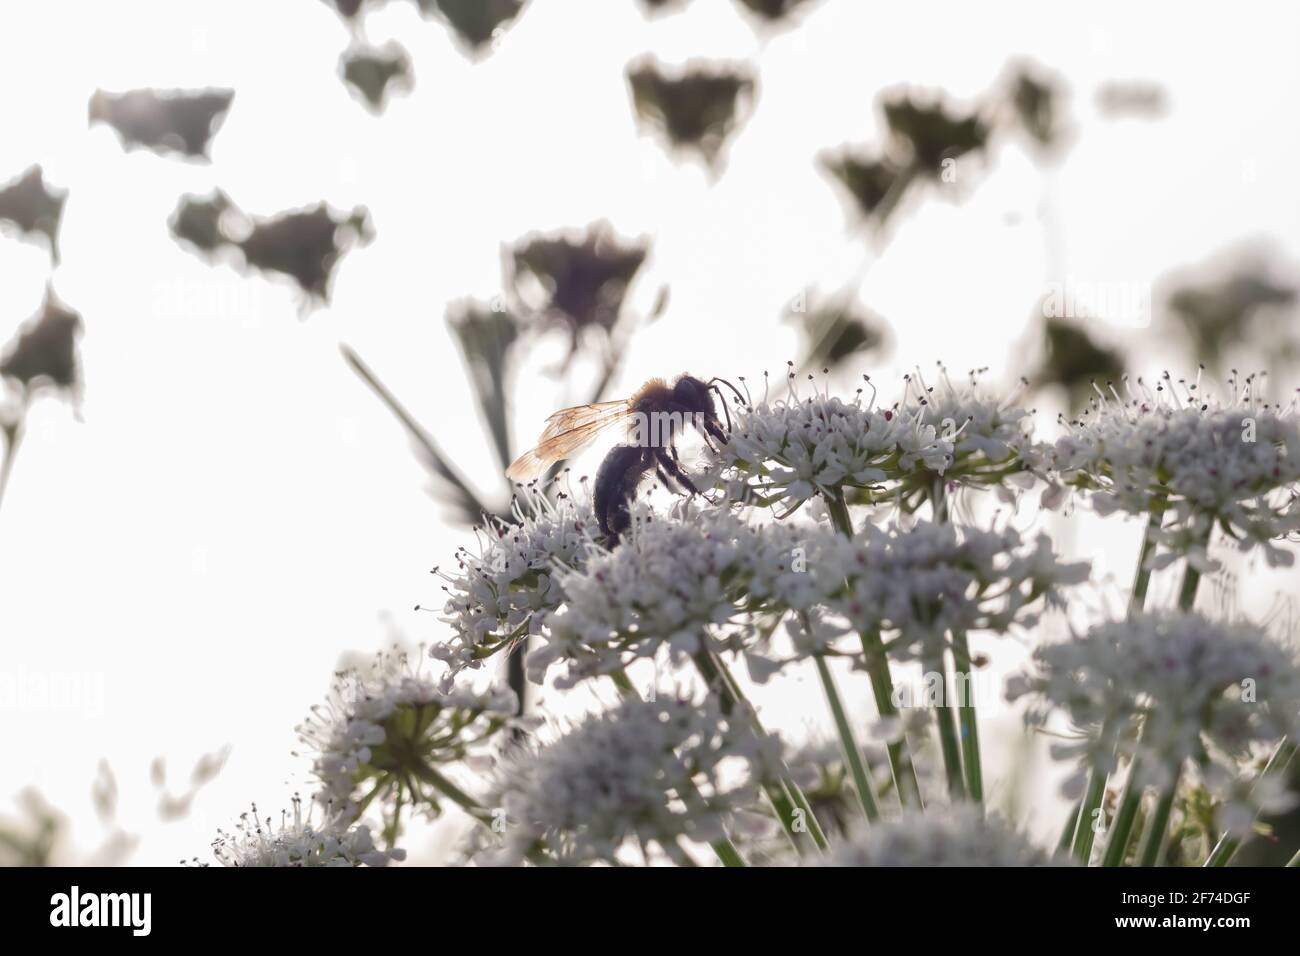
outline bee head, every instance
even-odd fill
[[[674,398],[681,404],[695,411],[710,415],[716,415],[716,409],[708,384],[690,375],[682,375],[675,383],[673,387]]]

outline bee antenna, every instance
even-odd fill
[[[719,386],[711,382],[708,387],[710,391],[716,392],[721,402],[722,409],[727,423],[727,430],[729,434],[732,429],[732,423],[726,398]],[[720,381],[716,379],[712,381]]]
[[[717,387],[715,383],[721,383],[727,386],[743,404],[744,398],[740,392],[732,383],[725,379],[719,377],[715,377],[710,380],[708,384],[718,391],[719,397],[723,396],[721,392]],[[724,403],[725,406],[725,398]]]

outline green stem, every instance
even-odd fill
[[[1178,600],[1178,608],[1185,612],[1189,612],[1194,608],[1196,594],[1200,579],[1200,572],[1189,564],[1185,569]]]
[[[474,798],[467,794],[441,773],[426,764],[419,763],[412,769],[417,778],[433,786],[481,823],[490,826],[490,816],[482,805]]]
[[[719,838],[709,844],[721,863],[726,867],[745,867],[747,864],[732,841],[725,833]],[[688,774],[683,791],[679,794],[684,803],[694,812],[707,813],[709,809],[707,801],[696,783]]]
[[[824,495],[824,500],[829,514],[836,528],[847,537],[853,537],[854,533],[851,518],[842,491],[837,495]]]
[[[1075,857],[1080,863],[1086,866],[1090,860],[1095,834],[1093,823],[1095,812],[1101,806],[1106,786],[1106,775],[1095,768],[1089,773],[1085,794],[1075,828],[1072,850]]]
[[[957,710],[957,717],[960,734],[961,759],[964,772],[965,785],[971,799],[981,805],[983,801],[982,767],[978,734],[977,712],[973,697],[973,669],[967,636],[963,629],[952,632],[954,686],[961,689]],[[931,492],[934,517],[937,523],[951,523],[951,505],[944,479],[935,480]],[[945,676],[945,698],[947,689],[947,677]]]
[[[725,867],[742,868],[747,867],[747,864],[730,838],[724,837],[711,843],[711,846],[719,860]]]
[[[482,826],[492,830],[492,815],[475,799],[467,794],[442,774],[426,764],[420,763],[411,769],[417,778],[433,786],[458,805]],[[535,845],[526,852],[525,857],[536,865],[545,865],[550,862],[539,845]]]
[[[937,674],[941,681],[941,700],[932,708],[938,730],[950,798],[955,801],[966,800],[966,791],[961,760],[961,748],[954,716],[955,708],[950,704],[943,654],[935,655],[926,655],[925,668],[928,674]]]
[[[1129,615],[1143,613],[1146,604],[1152,572],[1148,564],[1157,546],[1155,533],[1161,526],[1164,513],[1163,504],[1158,504],[1148,515],[1131,586],[1129,606]],[[1106,777],[1094,769],[1090,772],[1087,793],[1080,806],[1075,825],[1073,849],[1077,858],[1087,866],[1095,836],[1092,823],[1096,810],[1100,807],[1106,791]],[[1133,789],[1136,773],[1131,773],[1109,836],[1103,866],[1121,866],[1128,840],[1129,834],[1141,795],[1140,789]]]
[[[1131,589],[1130,606],[1130,613],[1139,613],[1144,609],[1152,572],[1148,565],[1157,545],[1154,533],[1161,526],[1163,513],[1152,512],[1148,516]]]
[[[1131,838],[1133,827],[1141,801],[1143,788],[1137,783],[1141,772],[1139,760],[1136,756],[1130,761],[1128,777],[1110,831],[1102,862],[1103,867],[1121,867],[1126,857]]]
[[[1181,771],[1180,767],[1175,769],[1174,779],[1161,795],[1146,825],[1139,852],[1138,865],[1145,867],[1156,865],[1164,842]],[[1178,600],[1178,609],[1184,612],[1191,612],[1194,607],[1201,576],[1200,571],[1188,561],[1185,565]],[[1213,533],[1213,523],[1208,523],[1202,538],[1203,546],[1208,548]],[[1116,852],[1121,863],[1126,847],[1116,844]],[[1138,768],[1135,763],[1130,772],[1130,780],[1135,780]],[[1127,788],[1121,810],[1125,809],[1129,799]],[[1134,803],[1140,799],[1140,792],[1133,796]],[[1134,804],[1133,813],[1137,812]]]
[[[802,809],[808,831],[818,849],[823,850],[828,846],[825,836],[806,798],[799,789],[783,764],[780,778],[775,781],[764,781],[762,786],[774,811],[794,846],[801,854],[806,852],[805,844],[795,826],[794,809]],[[722,713],[730,715],[743,704],[749,714],[751,730],[761,741],[769,738],[757,715],[756,710],[750,705],[727,668],[705,647],[693,654],[693,660],[707,686],[718,692]]]
[[[1188,561],[1185,566],[1178,601],[1178,606],[1181,611],[1188,612],[1193,610],[1201,577],[1201,572]],[[1202,544],[1207,550],[1210,543],[1214,526],[1212,522],[1207,525],[1202,537]]]
[[[863,759],[861,749],[856,740],[829,667],[823,654],[815,654],[814,660],[836,725],[845,759],[851,771],[863,810],[869,820],[874,821],[879,818],[879,811]]]
[[[19,446],[23,438],[24,426],[24,417],[19,417],[12,425],[0,426],[0,435],[4,440],[4,450],[3,457],[0,461],[0,503],[2,503]],[[25,405],[23,413],[25,417]]]
[[[1161,851],[1165,841],[1169,820],[1176,795],[1178,780],[1177,774],[1161,795],[1146,826],[1139,858],[1139,866],[1150,867],[1158,865]]]
[[[883,718],[897,718],[898,712],[893,702],[894,685],[879,632],[863,632],[861,636],[866,668],[876,702],[878,715]],[[887,752],[895,787],[901,805],[922,805],[919,785],[906,741],[904,739],[887,744]],[[825,495],[824,499],[833,524],[846,537],[854,537],[854,528],[842,490],[838,495]]]
[[[391,822],[384,826],[382,838],[388,850],[394,849],[398,837],[401,831],[400,819],[403,806],[403,788],[399,785],[396,790],[393,813]]]
[[[972,800],[979,804],[983,804],[982,766],[978,733],[977,714],[973,689],[973,670],[966,632],[959,630],[953,632],[954,682],[960,693],[957,710],[963,764],[967,789]]]
[[[807,829],[819,850],[825,852],[829,847],[829,842],[821,826],[809,801],[806,796],[786,770],[786,777],[784,783],[794,803],[803,813]]]
[[[633,698],[640,699],[640,696],[631,682],[624,669],[620,668],[608,674],[623,698]]]
[[[860,636],[864,654],[865,665],[872,687],[878,713],[881,718],[898,719],[898,710],[894,703],[894,686],[880,633],[873,630],[864,630]],[[901,805],[922,808],[923,804],[920,788],[907,742],[905,737],[887,744],[887,751],[895,785]]]
[[[1080,811],[1083,801],[1081,799],[1076,801],[1068,815],[1057,842],[1056,851],[1059,855],[1069,853],[1071,849]]]
[[[1204,864],[1208,868],[1225,867],[1241,846],[1241,840],[1224,833],[1220,837]]]

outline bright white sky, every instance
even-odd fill
[[[97,760],[108,758],[123,790],[123,824],[144,834],[134,862],[166,863],[195,854],[252,799],[271,809],[301,780],[292,728],[324,691],[341,652],[381,647],[389,613],[413,640],[437,638],[437,620],[409,609],[440,594],[426,571],[466,537],[443,523],[399,429],[339,359],[338,343],[352,344],[437,436],[464,471],[493,490],[494,466],[442,318],[447,301],[497,290],[501,245],[527,232],[609,218],[623,234],[654,236],[654,256],[631,298],[642,309],[670,282],[671,307],[626,360],[624,392],[649,376],[684,370],[753,377],[796,356],[796,336],[777,316],[810,280],[834,288],[870,260],[834,188],[813,164],[821,149],[879,138],[875,92],[906,82],[974,98],[1002,78],[1009,57],[1026,54],[1067,78],[1077,142],[1048,176],[1014,145],[999,152],[993,173],[963,181],[960,204],[932,198],[904,221],[862,285],[869,305],[894,323],[895,364],[871,369],[876,380],[936,359],[1018,376],[1026,327],[1051,272],[1040,208],[1051,207],[1066,275],[1078,281],[1148,282],[1242,240],[1267,237],[1287,259],[1299,258],[1300,8],[1290,2],[878,4],[823,0],[796,30],[759,37],[729,0],[694,0],[683,13],[647,21],[635,0],[535,0],[485,63],[470,64],[439,26],[398,2],[368,21],[371,40],[401,39],[415,61],[416,90],[374,119],[351,98],[334,72],[348,32],[327,6],[313,0],[135,0],[128,4],[49,0],[8,5],[0,45],[0,182],[39,161],[51,182],[69,189],[56,291],[84,315],[85,400],[79,418],[57,401],[37,404],[0,517],[0,670],[15,688],[60,677],[91,688],[74,706],[52,706],[22,693],[0,700],[0,799],[33,784],[72,818],[76,848],[91,849],[101,837],[87,796]],[[218,187],[259,215],[316,202],[369,206],[379,238],[340,264],[331,307],[302,318],[288,285],[207,266],[173,241],[165,225],[180,195]],[[634,126],[623,68],[649,50],[664,60],[755,57],[760,74],[758,102],[717,182],[698,166],[675,164]],[[108,128],[86,129],[86,102],[95,88],[211,86],[238,91],[208,166],[122,151]],[[231,762],[186,822],[154,824],[146,766],[160,752],[182,779],[198,754],[231,743]],[[0,237],[0,342],[39,306],[49,269],[44,249]],[[1171,113],[1156,122],[1103,120],[1091,99],[1097,84],[1115,79],[1155,79],[1170,91]],[[566,392],[530,371],[515,424],[523,437],[580,389]],[[1096,527],[1082,525],[1074,542],[1097,559],[1099,574],[1129,575],[1134,538],[1110,556]],[[819,703],[787,693],[770,703],[787,728],[823,721]],[[1153,369],[1182,358],[1151,336],[1129,339]]]

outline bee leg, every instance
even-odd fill
[[[725,444],[728,439],[728,431],[724,431],[722,424],[713,414],[705,418],[704,422],[706,431],[708,435],[713,437],[719,444]]]
[[[656,467],[656,474],[660,481],[669,492],[675,494],[682,494],[683,490],[675,480],[666,472],[662,466],[657,464]]]
[[[689,476],[675,459],[675,448],[673,456],[668,454],[661,447],[655,450],[655,456],[661,469],[669,474],[681,488],[693,495],[700,495],[701,493]]]

